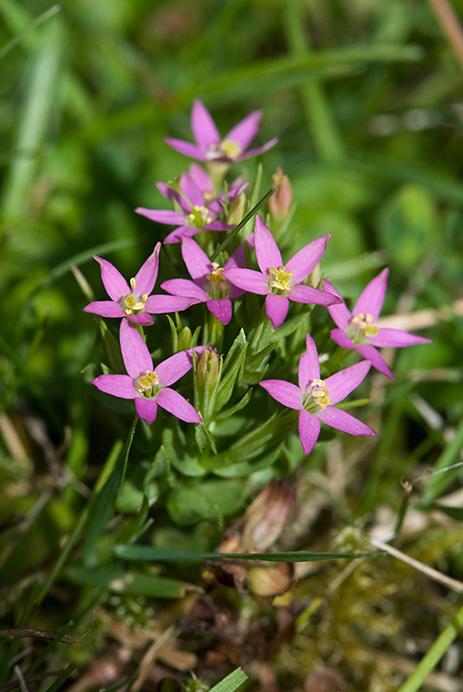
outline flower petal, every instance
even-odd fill
[[[122,308],[117,302],[111,301],[93,301],[82,309],[86,312],[91,313],[99,315],[103,317],[116,318],[121,318],[125,317],[125,312]]]
[[[356,388],[363,380],[366,376],[371,366],[370,361],[363,361],[340,371],[325,379],[325,383],[331,398],[331,403],[335,404],[342,400]]]
[[[209,297],[205,290],[193,281],[188,279],[170,279],[165,281],[161,284],[161,288],[175,296],[182,297],[194,300],[196,302],[204,302],[209,299]]]
[[[159,380],[159,384],[163,387],[167,387],[177,381],[192,368],[193,362],[193,358],[191,350],[189,351],[181,351],[168,358],[156,366],[155,370]]]
[[[138,325],[143,326],[151,326],[154,322],[153,318],[146,312],[142,312],[138,314],[127,315],[127,319],[131,322]]]
[[[117,302],[124,296],[131,292],[131,290],[127,282],[117,269],[108,261],[97,256],[93,258],[100,264],[101,270],[101,276],[103,284],[108,294],[113,301]]]
[[[287,407],[296,410],[301,410],[302,406],[302,392],[296,385],[283,380],[274,379],[272,380],[264,380],[259,383],[275,400]]]
[[[225,140],[229,140],[238,143],[242,151],[244,151],[257,134],[262,116],[262,111],[254,111],[237,124],[225,137]]]
[[[320,379],[320,370],[318,352],[314,341],[310,334],[306,334],[306,350],[302,355],[299,362],[298,378],[300,390],[304,393],[313,379]]]
[[[192,111],[191,122],[192,131],[197,144],[202,152],[206,152],[212,143],[218,145],[220,142],[220,135],[213,119],[208,110],[200,100],[195,100]]]
[[[191,237],[197,234],[200,229],[199,229],[184,225],[181,225],[166,236],[164,240],[164,244],[178,243],[182,241],[183,236]]]
[[[192,177],[187,173],[183,172],[180,179],[180,188],[185,196],[191,204],[191,206],[199,206],[204,205],[204,197],[199,187]]]
[[[190,164],[190,175],[200,189],[203,194],[207,192],[212,192],[215,196],[215,188],[213,183],[206,171],[201,165],[197,164]]]
[[[149,295],[153,289],[157,278],[159,265],[159,255],[162,243],[158,242],[155,247],[153,252],[138,271],[135,277],[135,292],[140,296],[145,294]]]
[[[153,399],[149,399],[142,397],[137,397],[135,401],[136,410],[140,418],[144,420],[149,424],[152,424],[156,418],[157,414],[157,402]]]
[[[191,276],[194,280],[205,279],[206,277],[213,269],[210,259],[201,247],[191,238],[184,236],[182,240],[182,256],[189,272]]]
[[[225,325],[229,323],[232,317],[232,307],[231,300],[227,298],[221,298],[223,299],[207,300],[207,306],[211,313],[220,321]]]
[[[331,236],[331,234],[314,240],[297,252],[286,264],[286,269],[293,272],[291,279],[293,284],[297,284],[304,280],[313,270],[318,263],[325,252],[327,243]]]
[[[361,313],[365,314],[369,313],[372,317],[373,321],[377,319],[381,311],[383,305],[387,283],[389,269],[386,268],[366,286],[366,287],[359,298],[352,311],[352,315],[357,315]]]
[[[120,398],[129,399],[134,399],[137,395],[132,378],[127,375],[117,374],[102,374],[92,380],[92,383],[101,391]]]
[[[270,267],[280,268],[283,264],[281,254],[274,238],[269,228],[265,225],[260,216],[256,216],[255,231],[255,244],[257,260],[260,269],[263,274],[267,275],[267,272]]]
[[[186,297],[180,297],[176,295],[166,295],[160,294],[158,295],[153,295],[148,298],[145,304],[145,310],[152,314],[162,314],[182,311],[199,301]]]
[[[280,296],[273,294],[268,294],[265,301],[266,307],[266,312],[274,329],[277,329],[284,321],[288,312],[289,302],[288,298],[285,296]]]
[[[244,152],[239,156],[237,160],[242,160],[250,158],[261,154],[265,152],[274,146],[279,142],[278,138],[273,138],[262,146],[250,149]]]
[[[318,414],[319,417],[323,422],[332,427],[355,436],[376,436],[376,432],[370,427],[357,419],[347,412],[332,406],[328,406],[325,410],[320,410]]]
[[[134,379],[139,377],[144,371],[153,371],[153,361],[148,349],[142,337],[136,328],[127,319],[121,320],[120,331],[120,342],[123,360],[128,374]]]
[[[234,267],[222,271],[223,276],[233,284],[244,291],[264,295],[268,294],[268,282],[266,277],[260,272],[254,270],[243,268],[232,268]]]
[[[135,209],[135,213],[137,213],[149,219],[158,223],[172,225],[182,224],[184,221],[184,213],[168,210],[155,210],[144,208],[139,207]]]
[[[323,289],[327,291],[340,299],[339,304],[334,304],[328,308],[331,316],[336,325],[341,329],[345,329],[350,325],[351,319],[351,314],[341,296],[335,287],[325,279],[323,281]]]
[[[362,357],[372,362],[373,366],[379,371],[391,379],[395,379],[393,375],[380,352],[373,346],[368,344],[360,344],[355,346],[355,348]]]
[[[369,343],[374,346],[379,347],[404,347],[418,344],[431,343],[430,339],[412,334],[403,330],[390,328],[380,328],[377,335],[369,338]]]
[[[329,306],[335,303],[340,299],[328,292],[301,284],[296,286],[293,286],[288,294],[288,298],[296,302]]]
[[[200,424],[202,423],[202,419],[195,409],[184,397],[174,390],[169,388],[163,388],[159,393],[156,398],[158,405],[182,420],[186,422]]]
[[[305,454],[309,454],[312,450],[319,436],[321,425],[318,417],[302,409],[299,416],[299,421],[298,425],[299,429],[300,440]]]
[[[165,142],[173,148],[184,155],[188,156],[188,157],[203,161],[207,161],[207,156],[200,148],[193,144],[176,138],[166,137]]]
[[[331,339],[337,344],[342,347],[347,349],[351,349],[355,348],[355,345],[348,336],[342,329],[336,328],[331,330],[330,335]]]

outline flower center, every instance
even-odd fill
[[[228,139],[224,139],[218,144],[213,144],[209,146],[208,152],[208,156],[209,160],[218,159],[224,157],[233,161],[237,159],[241,155],[242,151],[241,146],[237,142]]]
[[[121,299],[120,304],[123,309],[127,315],[137,314],[145,309],[145,303],[148,298],[148,294],[143,294],[141,297],[134,292],[136,288],[136,283],[135,278],[130,278],[130,284],[132,288],[132,292],[126,295]]]
[[[159,381],[158,377],[155,371],[146,370],[144,375],[141,376],[135,381],[138,394],[146,398],[154,398],[160,390]]]
[[[315,413],[321,409],[323,410],[330,405],[332,400],[330,396],[324,380],[318,379],[313,379],[306,391],[306,397],[304,403],[303,402],[304,409],[311,413]]]
[[[272,267],[268,268],[269,278],[269,288],[270,292],[279,295],[286,295],[291,289],[291,279],[293,272],[286,269],[285,265],[278,268]]]
[[[377,336],[379,329],[374,324],[372,315],[368,313],[360,313],[353,316],[351,321],[353,334],[351,338],[357,343],[365,342],[367,338]]]
[[[212,261],[211,265],[214,270],[205,276],[211,284],[210,289],[212,299],[217,299],[225,297],[228,295],[229,288],[229,284],[225,278],[221,273],[224,267],[220,267],[218,263]]]
[[[199,205],[194,205],[191,210],[191,213],[186,216],[185,219],[186,223],[191,227],[201,229],[212,222],[212,218],[208,210],[205,206]]]

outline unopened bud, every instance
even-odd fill
[[[293,586],[293,575],[294,567],[289,563],[280,563],[276,565],[267,565],[252,567],[248,568],[248,586],[251,592],[260,597],[271,598],[284,594]]]
[[[203,352],[199,360],[197,371],[198,379],[201,384],[207,382],[208,380],[209,386],[213,385],[217,382],[219,370],[220,360],[217,350],[210,347],[206,347]]]
[[[244,218],[247,201],[244,192],[242,192],[231,202],[229,210],[227,217],[227,223],[238,224]]]
[[[268,203],[271,215],[277,218],[283,218],[289,213],[292,203],[292,188],[288,176],[283,174],[280,166],[272,178],[272,186],[277,188],[273,195],[270,198]]]
[[[295,510],[296,499],[294,491],[281,481],[272,480],[257,496],[247,510],[242,542],[246,551],[265,551],[275,542]]]
[[[191,348],[192,334],[190,328],[184,327],[178,335],[177,349],[180,351],[187,350]]]

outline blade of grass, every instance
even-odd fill
[[[214,686],[208,692],[235,692],[248,679],[248,675],[240,668],[239,667]]]
[[[14,641],[4,649],[3,654],[0,659],[0,684],[5,682],[8,676],[9,663],[17,654],[23,642],[19,639]],[[36,581],[33,588],[26,601],[23,612],[17,626],[19,630],[25,627],[31,614],[40,586],[40,582]]]
[[[299,91],[302,101],[308,125],[313,138],[315,148],[321,160],[338,160],[345,155],[344,146],[325,96],[323,88],[319,81],[315,80],[299,87]],[[304,20],[302,3],[298,0],[288,0],[284,5],[284,25],[290,52],[293,56],[310,55],[310,47],[307,33],[304,29]]]
[[[56,4],[31,21],[0,49],[0,60],[2,60],[15,46],[19,44],[28,33],[45,22],[55,14],[61,10],[61,5]]]
[[[34,660],[28,667],[23,675],[26,677],[32,673],[40,664],[58,645],[62,640],[65,635],[73,628],[75,623],[71,620],[58,632],[56,636]]]

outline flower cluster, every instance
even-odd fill
[[[194,102],[191,122],[195,143],[169,138],[165,141],[178,151],[204,163],[207,168],[195,163],[173,183],[158,183],[158,191],[173,205],[173,210],[137,208],[136,212],[157,223],[176,227],[163,240],[170,245],[169,266],[175,265],[175,243],[180,250],[179,274],[186,268],[189,278],[177,274],[161,282],[162,293],[153,294],[158,274],[162,246],[160,242],[129,283],[109,261],[95,256],[109,300],[92,301],[84,309],[101,317],[120,319],[119,341],[126,374],[102,373],[92,383],[102,392],[134,401],[137,414],[150,425],[157,418],[158,406],[185,422],[201,425],[213,451],[217,453],[212,434],[222,408],[230,399],[237,381],[244,387],[256,381],[277,402],[298,413],[299,436],[304,453],[309,455],[318,438],[322,423],[355,436],[375,436],[374,430],[336,405],[361,384],[372,366],[390,378],[394,377],[377,347],[401,347],[430,341],[397,329],[384,329],[376,325],[384,300],[388,272],[387,268],[369,283],[350,312],[338,290],[325,279],[319,286],[313,278],[326,250],[330,235],[314,239],[285,261],[286,249],[284,241],[278,245],[271,230],[272,222],[281,231],[291,206],[291,187],[280,168],[274,178],[280,186],[268,205],[268,217],[256,216],[254,231],[249,235],[248,224],[240,223],[251,206],[246,196],[247,183],[239,177],[226,185],[226,170],[236,162],[263,153],[277,142],[274,138],[259,148],[248,148],[257,133],[262,114],[258,110],[244,119],[222,139],[209,112],[200,101]],[[285,371],[295,375],[298,355],[297,384],[282,378],[262,379],[268,367],[272,373],[271,354],[279,346],[279,330],[290,315],[301,325],[313,309],[306,306],[322,306],[337,325],[331,331],[331,346],[324,355],[326,375],[322,376],[314,334],[304,329],[304,343],[297,346],[294,366],[285,362]],[[142,328],[154,325],[153,315],[199,310],[202,304],[207,309],[201,334],[206,344],[178,349],[155,366]],[[248,328],[247,338],[243,336],[238,356],[237,336],[227,354],[220,355],[226,324],[232,332],[234,315],[236,326]],[[195,368],[195,406],[171,386]],[[333,373],[328,365],[336,352],[338,361],[355,349],[363,360]],[[229,415],[247,405],[253,395],[249,386],[243,398],[231,407]],[[226,240],[216,247],[213,231],[221,231]],[[254,368],[247,383],[242,372]],[[164,344],[155,345],[162,351]]]

